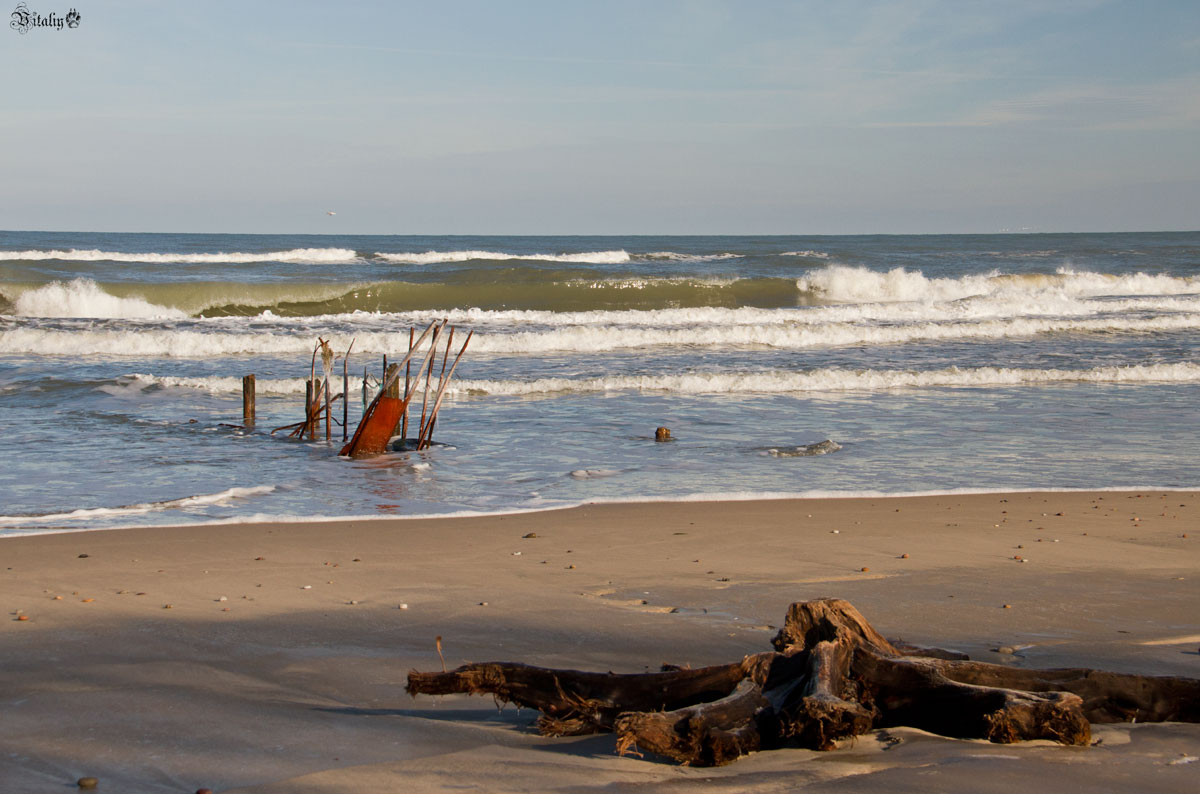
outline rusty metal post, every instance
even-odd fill
[[[251,374],[243,377],[242,382],[243,410],[243,426],[253,426],[255,423],[255,404],[256,396],[255,375]]]

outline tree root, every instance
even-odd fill
[[[687,764],[710,766],[726,764],[749,752],[783,746],[830,750],[839,739],[860,735],[876,728],[906,725],[947,736],[1005,743],[1045,738],[1072,746],[1090,743],[1090,723],[1132,720],[1200,722],[1200,680],[1110,673],[1084,669],[1026,670],[970,661],[963,654],[890,642],[877,632],[853,606],[839,598],[792,603],[784,625],[772,642],[776,650],[747,656],[741,662],[694,669],[670,667],[653,674],[612,674],[541,668],[515,663],[473,663],[445,673],[410,672],[406,690],[411,694],[483,693],[543,712],[537,727],[544,735],[558,736],[610,731],[616,734],[619,754],[647,751]]]

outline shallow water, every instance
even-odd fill
[[[540,508],[589,501],[779,494],[1038,488],[1197,487],[1200,472],[1200,233],[871,237],[405,237],[85,234],[0,232],[0,456],[0,534],[261,517],[379,516]],[[443,408],[435,448],[352,463],[335,457],[341,441],[298,442],[268,432],[302,418],[304,385],[317,336],[329,339],[340,355],[354,339],[349,369],[351,426],[361,410],[363,367],[376,377],[385,353],[394,360],[406,350],[409,330],[441,317],[476,332]],[[258,378],[258,424],[251,432],[240,428],[242,374]],[[656,426],[671,427],[674,442],[654,443]],[[829,439],[826,455],[798,451]]]

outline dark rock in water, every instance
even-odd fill
[[[655,437],[656,442],[673,441],[669,428],[659,426],[661,427],[656,428]]]
[[[77,782],[78,788],[88,790],[97,788],[99,782],[97,777],[86,776],[88,777],[81,777]]]

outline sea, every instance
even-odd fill
[[[146,525],[504,513],[603,502],[1078,489],[1196,489],[1200,475],[1200,232],[874,236],[412,236],[79,233],[0,231],[0,536]],[[469,332],[475,332],[446,390],[431,447],[351,460],[338,453],[377,388],[385,357],[394,362],[406,354],[411,332],[444,320],[455,329],[451,361]],[[306,380],[325,365],[313,352],[320,339],[336,354],[330,370],[337,403],[330,438],[294,438],[283,428],[303,420]],[[242,376],[256,376],[256,422],[242,422]],[[435,388],[446,353],[440,348],[432,375]],[[671,441],[655,441],[657,427],[670,428]]]

